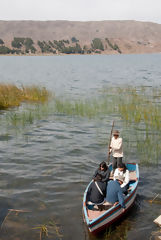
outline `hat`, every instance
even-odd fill
[[[113,133],[113,135],[118,135],[119,137],[119,131],[118,130],[114,130]]]
[[[124,177],[121,175],[119,175],[115,177],[117,181],[118,180],[123,182],[124,181]]]

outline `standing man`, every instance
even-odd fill
[[[116,180],[112,181],[114,180],[109,181],[107,187],[106,197],[106,201],[112,204],[113,204],[113,206],[117,205],[119,203],[123,209],[123,213],[124,212],[126,207],[125,205],[124,198],[122,190],[120,186],[123,182],[124,177],[120,175],[116,177]]]
[[[118,130],[114,130],[113,132],[113,136],[111,142],[109,154],[111,154],[111,151],[113,156],[113,161],[112,165],[113,169],[113,173],[120,163],[122,164],[123,152],[122,142],[122,138],[120,137],[119,136],[119,132]]]

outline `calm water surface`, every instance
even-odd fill
[[[115,118],[117,127],[126,133],[130,129],[126,129],[119,116],[107,116],[103,119],[91,119],[54,114],[52,114],[46,118],[36,121],[19,133],[11,130],[10,134],[6,137],[2,124],[0,128],[0,221],[2,222],[7,213],[7,209],[22,209],[27,211],[16,215],[12,213],[8,216],[1,230],[1,239],[19,239],[23,240],[32,239],[39,239],[39,229],[33,229],[43,224],[47,224],[49,232],[49,239],[79,240],[96,239],[88,235],[82,219],[82,201],[83,193],[93,173],[100,162],[106,159],[107,146],[112,119]],[[14,83],[18,85],[29,85],[33,84],[44,86],[53,91],[58,95],[76,98],[97,95],[102,88],[114,86],[136,86],[161,87],[161,54],[156,54],[150,55],[88,56],[67,56],[45,57],[0,57],[0,82]],[[150,205],[147,200],[154,197],[156,193],[160,193],[161,161],[157,167],[153,165],[149,167],[144,166],[140,166],[140,180],[137,199],[135,204],[131,211],[120,225],[119,223],[112,233],[112,239],[127,239],[131,240],[142,239],[149,239],[151,235],[152,231],[156,231],[157,227],[153,224],[153,220],[160,214],[160,205],[155,204]],[[133,162],[134,161],[139,163],[139,158],[135,153],[135,149],[128,150],[124,149],[126,153],[125,161]],[[130,142],[133,146],[132,137],[128,138],[128,133],[123,141]],[[108,239],[103,234],[98,239]],[[60,227],[59,232],[62,236],[58,235],[57,227]]]

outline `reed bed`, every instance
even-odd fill
[[[55,98],[54,103],[54,108],[56,113],[60,113],[68,115],[84,117],[91,118],[99,117],[103,116],[107,114],[111,114],[116,111],[116,105],[112,104],[111,106],[111,102],[114,102],[114,100],[108,99],[104,96],[100,96],[102,97],[97,98],[82,100],[81,99],[73,101],[74,100],[59,98]],[[113,96],[110,97],[113,98]]]
[[[142,89],[137,90],[136,88],[132,89],[128,88],[127,89],[123,89],[120,93],[119,101],[118,106],[118,111],[121,115],[124,120],[130,123],[140,124],[144,124],[145,128],[148,130],[155,130],[160,131],[161,129],[161,91],[156,89],[152,89],[147,91]],[[157,91],[157,96],[156,94]]]
[[[13,85],[0,85],[0,109],[4,109],[13,106],[18,106],[21,104],[22,108],[14,109],[6,112],[0,120],[2,125],[6,124],[8,128],[14,126],[19,129],[25,127],[23,126],[31,124],[35,121],[41,119],[45,119],[50,115],[66,116],[86,118],[93,119],[98,118],[107,120],[114,117],[117,121],[121,121],[124,130],[130,129],[130,135],[126,136],[126,138],[136,145],[131,148],[135,148],[139,158],[142,163],[145,164],[158,163],[161,153],[161,144],[160,140],[161,130],[161,88],[156,88],[140,87],[136,88],[132,87],[127,87],[103,89],[96,97],[85,99],[71,99],[63,97],[57,97],[51,98],[52,95],[44,88],[38,88],[34,86],[18,88]],[[52,101],[46,101],[52,98]],[[25,101],[25,105],[21,103]],[[37,103],[35,104],[26,104],[31,103]]]
[[[0,87],[0,110],[6,109],[12,107],[20,106],[21,103],[25,101],[26,102],[40,102],[42,103],[48,101],[51,95],[51,93],[45,88],[38,87],[33,85],[34,86],[27,87],[21,86],[23,87],[19,88],[13,84],[2,84],[1,82]]]
[[[120,115],[124,121],[129,123],[140,124],[144,124],[146,129],[154,129],[158,130],[161,129],[161,91],[154,89],[146,92],[146,90],[142,88],[138,90],[135,88],[129,88],[131,87],[123,89],[121,88],[116,88],[110,89],[105,93],[104,91],[103,95],[96,99],[82,100],[71,101],[71,100],[59,98],[55,98],[55,111],[59,113],[70,115],[75,115],[79,116],[93,118],[91,117],[101,116],[114,113]]]
[[[158,163],[159,158],[161,154],[161,144],[159,139],[161,134],[161,88],[154,88],[140,87],[136,88],[130,87],[125,87],[123,88],[114,88],[104,89],[98,98],[86,100],[81,100],[71,101],[67,99],[55,98],[55,102],[54,111],[62,114],[76,116],[91,118],[106,118],[110,115],[117,116],[117,120],[120,117],[125,125],[125,129],[130,128],[132,129],[133,140],[136,144],[136,150],[139,157],[141,163],[145,164]]]
[[[9,128],[13,126],[14,126],[16,130],[18,127],[19,131],[21,127],[22,129],[27,125],[33,124],[35,122],[33,121],[40,120],[46,118],[52,113],[54,112],[53,107],[54,106],[49,106],[48,103],[43,103],[45,104],[36,103],[38,104],[30,105],[23,105],[22,109],[20,110],[14,109],[6,112],[6,114],[2,115],[0,121],[2,126],[5,122],[6,127]]]

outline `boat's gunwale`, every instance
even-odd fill
[[[100,216],[96,218],[91,221],[90,222],[87,214],[86,205],[86,197],[88,189],[92,181],[91,181],[88,185],[84,193],[83,204],[83,210],[85,218],[85,220],[87,224],[88,228],[92,228],[94,226],[98,223],[99,223],[103,221],[110,216],[111,216],[118,211],[119,211],[121,207],[120,204],[118,204],[115,206],[113,206],[101,215]],[[126,163],[129,165],[136,165],[136,174],[137,178],[135,183],[133,184],[133,188],[130,192],[126,197],[125,199],[125,203],[128,203],[132,198],[134,196],[137,189],[138,184],[139,180],[139,168],[137,163]],[[131,204],[130,206],[126,209],[127,211],[129,207],[130,209]],[[120,216],[122,215],[121,213]]]

